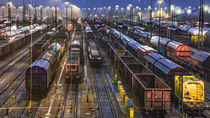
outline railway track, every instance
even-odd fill
[[[30,58],[28,57],[24,57],[26,58],[22,60],[20,64],[18,62],[17,64],[18,66],[23,65],[21,69],[20,69],[18,73],[14,74],[12,77],[8,78],[5,78],[9,81],[4,80],[6,81],[1,81],[0,94],[0,106],[2,106],[6,101],[15,91],[21,84],[24,81],[25,77],[25,73],[24,75],[25,69],[29,66]]]
[[[17,53],[19,54],[15,54],[17,55],[13,57],[6,60],[5,61],[1,66],[0,69],[0,76],[13,66],[15,64],[28,54],[29,54],[29,52],[28,48],[30,47],[30,43],[28,43],[27,46],[26,46],[19,52]],[[36,39],[32,42],[32,46],[33,45],[42,39],[44,38],[42,37],[44,37],[46,33],[45,32],[42,36],[37,39]],[[17,52],[12,51],[15,53]]]
[[[60,118],[64,118],[64,115],[67,101],[69,90],[69,85],[70,87],[69,83],[66,87],[65,92],[63,103],[62,107],[61,112]]]
[[[78,108],[77,110],[78,106],[78,99],[79,93],[78,89],[79,91],[78,86],[77,84],[75,89],[77,90],[75,90],[74,101],[74,108],[73,106],[74,114],[74,118],[77,118],[77,114]]]
[[[29,66],[30,62],[29,51],[27,49],[29,48],[24,48],[20,56],[14,60],[8,63],[8,65],[7,65],[2,68],[1,69],[0,77],[4,77],[4,80],[1,81],[2,83],[0,87],[0,106],[2,106],[7,100],[15,91],[21,84],[24,80],[25,79],[25,75],[24,73],[27,67]],[[40,40],[41,40],[44,35],[42,35],[39,39],[32,43],[34,44]],[[19,68],[20,66],[21,68]],[[6,80],[5,78],[6,76]],[[21,66],[22,64],[22,67]]]
[[[92,77],[92,81],[94,86],[96,97],[97,107],[98,105],[99,111],[99,117],[102,118],[117,118],[117,115],[115,111],[114,106],[112,102],[112,100],[108,89],[109,85],[108,86],[106,82],[105,81],[105,76],[102,70],[100,68],[99,70],[95,68],[93,70],[94,76]]]

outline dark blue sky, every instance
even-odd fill
[[[58,5],[59,7],[63,7],[65,1],[67,1],[76,5],[81,8],[85,8],[102,7],[112,6],[113,8],[115,5],[119,5],[121,7],[125,7],[129,4],[133,4],[133,6],[141,6],[139,7],[144,8],[150,5],[150,0],[56,0],[58,1]],[[189,6],[196,7],[196,9],[199,5],[199,1],[201,0],[171,0],[173,5],[178,6],[185,7]],[[55,0],[32,0],[33,4],[34,7],[35,3],[38,5],[49,6],[54,6]],[[22,5],[22,1],[24,0],[10,0],[17,6]],[[157,0],[153,0],[153,7],[158,6]],[[0,4],[4,4],[9,0],[0,0]],[[163,6],[166,6],[168,1],[169,0],[164,0]],[[210,0],[204,0],[206,4],[210,4]],[[27,6],[28,3],[29,5],[30,0],[25,0]]]

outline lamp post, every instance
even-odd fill
[[[2,6],[2,13],[3,11],[2,15],[4,18],[4,12],[5,6]]]
[[[191,9],[190,8],[187,10],[188,16],[188,20],[190,20]]]
[[[111,6],[108,6],[109,13],[108,14],[108,19],[110,22],[110,18],[111,12],[110,14],[111,8]]]
[[[131,12],[132,14],[131,7],[132,9],[132,4],[129,4],[127,8],[130,12],[130,26],[131,24],[131,19],[132,15]]]
[[[68,18],[67,14],[68,12],[67,8],[68,9],[67,7],[69,3],[70,2],[65,2],[66,8],[66,28],[67,26],[68,22],[67,24]]]
[[[140,7],[136,6],[137,12],[138,22],[140,18],[140,13],[139,8]]]
[[[41,5],[39,6],[40,12],[40,20],[42,24],[43,15],[42,10],[42,6]]]
[[[117,14],[116,13],[115,18],[117,18],[117,23],[118,21],[118,13],[119,5],[117,5],[115,6]]]
[[[162,12],[161,7],[161,3],[164,1],[162,0],[158,0],[159,6],[159,33],[158,46],[158,51],[161,52],[160,47],[160,29],[161,15],[161,10]]]
[[[29,11],[28,9],[29,13],[29,23],[30,25],[30,21],[32,20],[32,5],[30,4],[28,5]]]
[[[11,8],[13,5],[11,4],[13,3],[9,1],[7,4],[8,6],[8,18],[10,25],[10,35],[11,33],[11,24],[12,26],[11,21]]]

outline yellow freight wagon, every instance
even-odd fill
[[[203,107],[204,105],[204,82],[198,79],[194,76],[190,75],[191,76],[183,76],[183,81],[181,77],[180,79],[180,76],[175,76],[174,89],[176,97],[180,98],[179,97],[179,92],[183,92],[182,95],[183,95],[183,99],[182,101],[190,107]],[[180,83],[181,80],[184,83],[182,84]],[[184,86],[179,86],[182,85],[183,85]]]
[[[191,43],[193,44],[197,44],[198,42],[198,40],[199,38],[199,42],[203,42],[204,40],[204,36],[202,41],[202,37],[197,38],[199,37],[197,36],[191,36]]]

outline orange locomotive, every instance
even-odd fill
[[[81,53],[80,42],[78,41],[73,41],[69,50],[69,55],[65,66],[66,74],[66,79],[75,79],[76,77],[76,82],[79,78],[80,80],[81,74],[80,63],[81,57]]]

